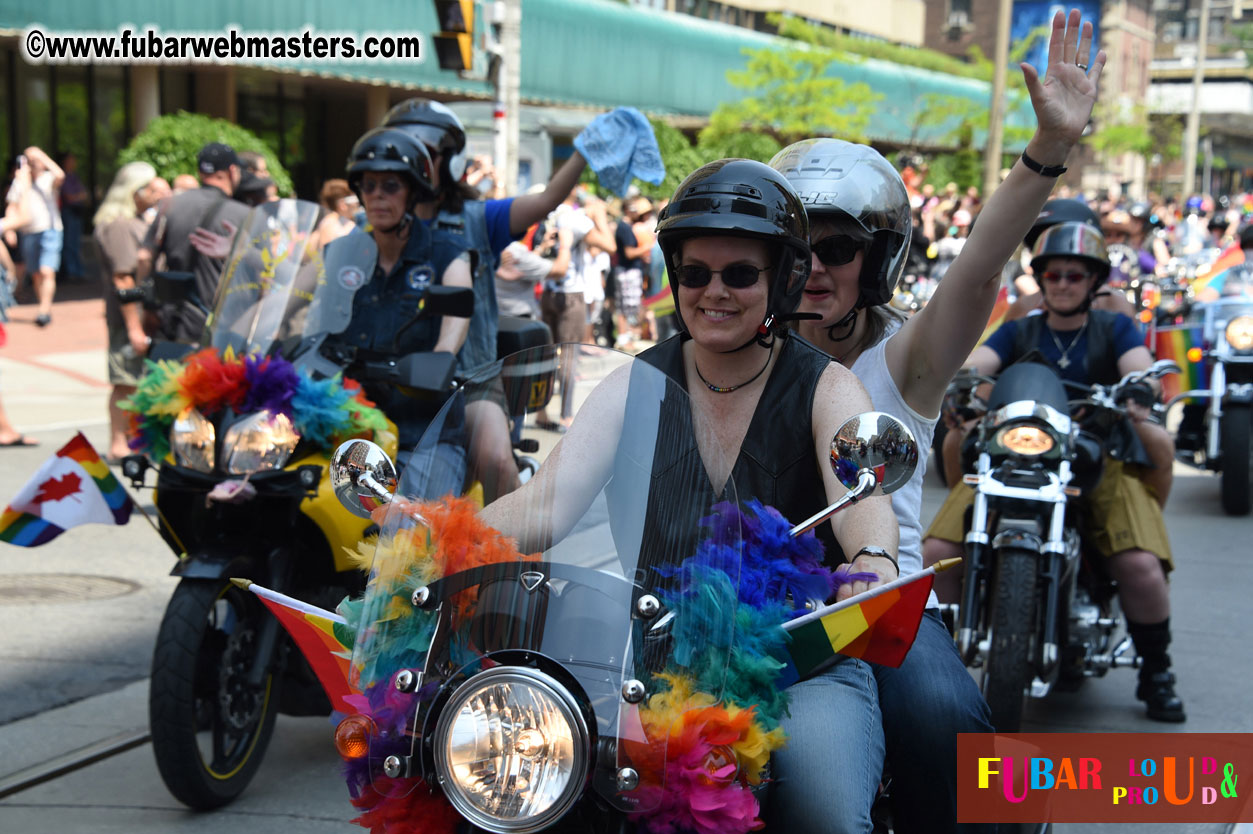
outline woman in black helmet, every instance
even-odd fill
[[[324,349],[346,352],[353,361],[390,359],[421,351],[459,352],[468,331],[468,319],[456,317],[415,318],[427,288],[432,285],[471,287],[471,278],[465,244],[459,237],[428,228],[413,216],[415,203],[434,194],[431,160],[424,147],[402,131],[377,127],[363,135],[351,150],[346,172],[347,182],[362,204],[378,254],[374,272],[354,294],[351,319],[345,330],[330,339]],[[402,462],[420,438],[432,415],[428,405],[392,386],[366,382],[365,392],[397,425]],[[465,451],[453,436],[430,452],[438,457],[443,480],[436,494],[460,494],[465,472]],[[330,242],[325,258],[330,259],[336,246],[354,246],[354,234]]]
[[[796,521],[821,509],[843,492],[826,462],[830,438],[844,419],[871,406],[852,374],[785,328],[800,301],[810,267],[807,223],[800,202],[784,177],[767,166],[746,160],[725,160],[705,166],[686,178],[660,216],[656,237],[664,255],[682,333],[639,355],[686,386],[695,407],[715,416],[723,446],[740,450],[731,473],[712,473],[715,479],[731,475],[741,497],[756,497]],[[878,783],[883,753],[883,739],[869,663],[844,657],[823,674],[792,687],[791,719],[784,724],[790,743],[775,757],[769,823],[778,831],[868,831],[869,807]],[[855,513],[841,514],[817,530],[832,563],[852,562],[852,570],[874,572],[884,581],[896,578],[896,525],[887,499],[878,498]],[[855,728],[843,740],[832,737],[832,725]],[[859,583],[841,589],[841,598],[872,586]],[[870,767],[860,767],[863,754],[872,758]]]
[[[760,162],[732,158],[708,164],[687,177],[659,217],[658,232],[682,332],[638,356],[686,388],[694,415],[662,430],[670,449],[698,449],[709,478],[685,485],[656,472],[651,482],[643,541],[676,541],[662,554],[689,553],[703,507],[718,499],[729,478],[740,501],[755,498],[799,522],[822,510],[845,492],[829,466],[830,442],[842,422],[872,405],[853,375],[785,327],[799,301],[810,266],[808,226],[802,204],[783,176]],[[824,672],[791,688],[791,719],[783,723],[790,741],[772,760],[771,825],[778,831],[869,831],[869,810],[882,772],[883,739],[870,665],[855,658],[841,658]],[[896,524],[886,498],[864,500],[815,529],[831,564],[877,575],[884,582],[895,578]],[[594,465],[553,469],[547,464],[533,480],[484,510],[492,525],[529,546],[537,520],[523,515],[528,492],[545,489],[550,478],[567,479],[566,494],[594,496],[602,484],[589,483]],[[614,453],[605,441],[603,424],[624,423],[621,400],[616,415],[599,414],[591,397],[548,460],[577,460]],[[861,582],[841,587],[841,598],[872,586]],[[692,425],[709,426],[708,432],[693,432]]]
[[[799,310],[815,316],[796,325],[800,334],[854,372],[870,393],[877,408],[903,420],[923,448],[928,446],[948,382],[964,362],[985,327],[999,286],[1002,267],[1044,204],[1061,167],[1089,119],[1105,57],[1098,52],[1091,69],[1074,65],[1091,51],[1091,26],[1074,13],[1054,19],[1048,73],[1043,82],[1023,66],[1040,126],[1023,157],[989,199],[967,241],[926,307],[906,322],[888,304],[907,257],[911,232],[909,199],[902,178],[879,153],[868,147],[831,139],[810,139],[785,148],[771,162],[798,191],[809,213],[812,269]],[[954,650],[933,598],[912,650],[899,669],[874,666],[896,798],[894,825],[903,832],[942,832],[956,830],[956,733],[990,731],[987,707]],[[905,575],[923,569],[921,511],[923,466],[890,498],[900,524],[900,565]]]

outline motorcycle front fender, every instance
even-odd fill
[[[1225,393],[1222,400],[1224,409],[1234,406],[1248,406],[1253,405],[1253,383],[1231,383],[1226,386]]]
[[[216,552],[204,550],[189,554],[177,562],[170,575],[182,578],[214,580],[235,577],[255,578],[254,560],[234,553]]]

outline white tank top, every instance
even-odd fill
[[[875,408],[896,417],[909,429],[918,445],[919,463],[912,477],[907,484],[892,494],[890,498],[900,529],[898,557],[901,576],[922,570],[920,510],[922,501],[922,486],[926,471],[936,418],[926,419],[907,404],[891,376],[886,363],[885,348],[889,339],[900,329],[898,325],[887,337],[862,353],[850,368],[866,389]],[[938,599],[933,591],[927,602],[927,607],[938,607]]]

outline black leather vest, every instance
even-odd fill
[[[780,338],[780,355],[765,386],[731,473],[740,503],[754,498],[781,511],[793,524],[804,520],[828,505],[819,462],[815,460],[812,421],[813,399],[820,376],[832,361],[829,356],[793,333]],[[662,403],[660,414],[635,414],[629,397],[624,433],[636,426],[665,426],[658,434],[648,484],[640,474],[629,474],[626,467],[615,467],[615,487],[649,491],[641,547],[642,563],[676,563],[692,554],[701,537],[699,521],[722,496],[716,496],[701,464],[687,398],[672,398]],[[639,359],[659,369],[687,391],[681,346],[684,334],[665,341],[639,355]],[[845,560],[829,525],[821,525],[816,531],[832,568]]]
[[[1115,322],[1119,314],[1101,310],[1089,310],[1089,320],[1086,332],[1087,348],[1085,360],[1085,373],[1088,384],[1111,385],[1122,379],[1118,369],[1118,357],[1114,352],[1113,334]],[[1018,320],[1015,336],[1013,361],[1040,347],[1046,315],[1034,315]]]

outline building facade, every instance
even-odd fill
[[[1246,13],[1241,0],[1209,0],[1208,40],[1198,105],[1201,129],[1197,152],[1197,171],[1194,177],[1199,192],[1221,195],[1253,190],[1253,75],[1239,34],[1241,25],[1253,23],[1253,16]],[[1150,68],[1151,81],[1148,102],[1152,117],[1159,123],[1170,123],[1176,132],[1194,106],[1193,83],[1198,59],[1201,0],[1156,0],[1157,44]],[[1156,189],[1169,193],[1178,193],[1183,181],[1182,161],[1174,155],[1157,153],[1149,160],[1150,180]]]

